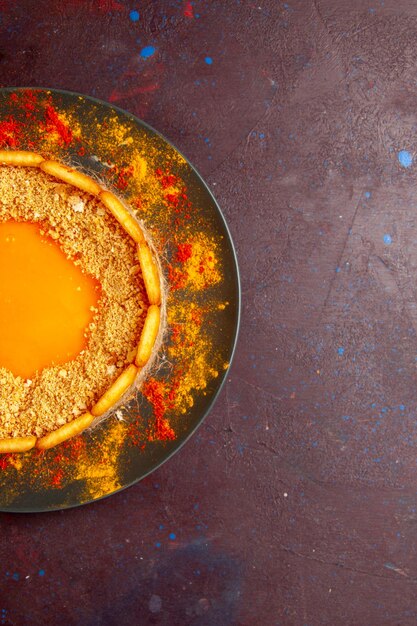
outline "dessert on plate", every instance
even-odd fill
[[[0,452],[25,452],[32,448],[45,449],[52,447],[94,425],[145,377],[161,339],[161,278],[158,260],[147,235],[127,206],[115,195],[89,176],[60,162],[45,159],[38,153],[13,150],[0,150]]]

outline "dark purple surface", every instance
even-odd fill
[[[412,625],[416,624],[417,544],[417,426],[416,417],[417,309],[415,279],[417,264],[417,164],[412,162],[417,141],[417,7],[408,0],[226,1],[165,2],[1,0],[0,82],[3,86],[38,85],[79,91],[110,101],[138,115],[172,140],[203,174],[224,210],[237,246],[243,284],[243,322],[236,360],[221,397],[199,432],[177,456],[143,482],[107,500],[76,510],[44,515],[0,515],[0,624],[130,625],[137,624],[212,626]],[[156,49],[147,59],[140,52],[149,45]]]

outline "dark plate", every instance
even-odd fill
[[[162,254],[165,275],[170,288],[167,304],[170,331],[162,349],[159,367],[151,376],[154,402],[150,402],[139,392],[128,405],[91,431],[44,453],[33,451],[24,455],[3,455],[0,459],[0,510],[15,512],[38,512],[77,506],[108,496],[139,481],[166,461],[188,440],[210,410],[225,381],[237,338],[240,310],[240,287],[236,257],[229,231],[218,205],[205,183],[189,162],[160,134],[132,115],[96,99],[64,91],[40,89],[2,89],[0,93],[0,147],[30,149],[73,164],[101,177],[138,209],[138,214],[152,232]]]

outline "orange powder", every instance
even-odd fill
[[[0,223],[0,367],[5,367],[16,376],[29,378],[43,368],[64,363],[76,357],[86,345],[85,329],[93,318],[92,307],[96,307],[100,293],[97,281],[85,274],[68,259],[56,243],[42,235],[35,224],[9,221]]]

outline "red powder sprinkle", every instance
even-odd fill
[[[59,141],[60,145],[66,145],[70,144],[73,140],[73,134],[70,128],[60,119],[57,110],[51,105],[47,105],[45,112],[45,130],[50,133],[57,133],[59,137]]]
[[[155,170],[155,174],[157,177],[163,189],[166,189],[170,187],[175,185],[180,180],[175,175],[171,174],[168,172],[164,172],[159,168]]]
[[[1,455],[0,456],[0,470],[4,470],[8,467],[9,463],[9,454],[3,454]]]
[[[178,244],[177,247],[176,260],[179,262],[184,263],[191,258],[192,254],[192,245],[190,244]]]
[[[179,341],[180,334],[181,330],[181,326],[178,324],[173,324],[171,328],[171,338],[174,343],[178,343]]]
[[[26,90],[23,95],[23,107],[26,113],[26,118],[32,118],[35,112],[37,103],[37,93],[31,90]]]
[[[124,11],[125,7],[119,3],[114,0],[99,0],[98,5],[99,5],[99,9],[104,12],[111,11]]]
[[[123,190],[127,187],[129,183],[129,179],[133,176],[134,172],[134,170],[133,166],[129,166],[127,167],[121,168],[118,172],[117,180],[116,180],[115,184],[119,189]]]
[[[184,10],[184,16],[188,18],[193,18],[194,16],[193,11],[193,7],[190,1],[186,1],[185,3]]]
[[[191,314],[191,319],[197,326],[201,326],[202,322],[202,311],[197,309],[194,309]]]
[[[62,487],[62,481],[64,476],[64,472],[61,468],[60,470],[59,468],[52,478],[51,483],[52,486],[58,488]]]
[[[165,200],[174,207],[174,208],[178,206],[179,204],[180,199],[178,195],[174,194],[166,194],[165,196]]]
[[[132,204],[138,209],[142,209],[142,199],[138,197],[136,197],[133,201],[132,199]]]
[[[179,269],[175,267],[171,264],[168,264],[169,280],[170,287],[171,291],[173,291],[184,288],[186,284],[187,280],[187,274]]]
[[[160,440],[172,440],[176,438],[175,432],[170,426],[168,420],[164,417],[167,409],[165,398],[165,387],[164,382],[151,378],[147,382],[143,390],[143,394],[152,405],[155,418],[155,431],[154,438]]]
[[[8,116],[10,117],[0,123],[0,146],[17,147],[20,142],[21,128],[21,124],[15,120],[13,116]]]

